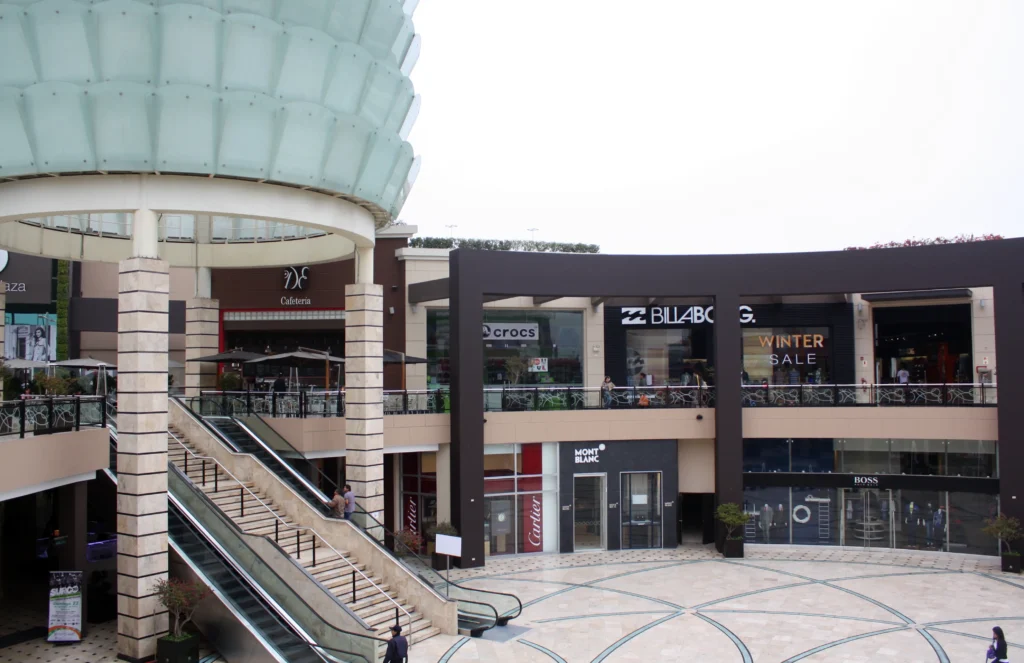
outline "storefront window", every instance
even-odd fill
[[[972,316],[970,303],[938,306],[876,307],[872,312],[876,330],[875,366],[877,383],[897,382],[899,370],[906,369],[911,383],[969,383],[974,381],[972,354]]]
[[[620,511],[622,519],[621,549],[645,549],[662,547],[662,493],[661,482],[662,476],[660,472],[623,472],[621,476]]]
[[[491,330],[490,337],[484,339],[484,385],[558,385],[577,386],[583,384],[583,313],[578,311],[510,310],[486,309],[484,313],[484,326]],[[451,356],[449,311],[445,309],[432,309],[427,311],[427,375],[431,387],[450,384]]]
[[[925,475],[941,475],[945,473],[945,440],[891,440],[891,453],[890,470],[892,474]]]
[[[774,327],[770,328],[743,328],[743,381],[748,384],[760,384],[765,381],[774,385],[825,384],[831,381],[831,341],[828,327]]]
[[[552,551],[557,549],[557,443],[535,443],[531,444],[485,445],[484,470],[485,497],[484,501],[485,553],[491,555]]]
[[[847,439],[840,441],[842,449],[842,472],[853,474],[890,474],[889,462],[890,458],[889,449],[889,441],[880,439]]]
[[[793,487],[792,492],[790,518],[792,530],[791,540],[793,544],[806,545],[835,545],[839,543],[839,506],[838,489],[820,488],[803,488]]]
[[[401,454],[402,484],[402,528],[418,532],[425,538],[431,527],[437,523],[437,493],[436,452]]]
[[[996,517],[999,511],[999,497],[994,495],[971,493],[948,492],[949,552],[991,555],[998,555],[998,541],[981,531],[985,524],[984,520]]]
[[[744,472],[790,472],[789,455],[789,446],[792,441],[780,439],[744,439]]]
[[[893,509],[896,517],[895,526],[895,542],[897,548],[911,549],[946,550],[946,526],[949,520],[945,491],[892,490]]]
[[[747,542],[769,544],[790,544],[790,488],[769,487],[763,488],[745,489],[743,510],[752,516],[745,528],[743,537]]]
[[[952,476],[991,478],[996,478],[996,442],[979,440],[949,440],[947,451],[947,475]]]
[[[837,465],[834,447],[834,440],[830,438],[823,439],[803,438],[792,439],[791,450],[791,472],[826,473],[832,473]]]
[[[645,384],[656,385],[676,385],[687,386],[708,383],[708,370],[707,343],[703,338],[708,331],[687,328],[631,330],[626,332],[627,356],[627,386],[644,386],[637,383],[640,373],[645,374]],[[701,338],[696,342],[695,335]]]

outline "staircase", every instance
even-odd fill
[[[282,513],[258,486],[250,482],[239,483],[226,474],[212,461],[206,461],[205,480],[202,462],[186,453],[178,439],[194,454],[202,455],[180,431],[171,426],[169,430],[177,439],[168,435],[168,457],[226,515],[245,533],[277,538],[278,545],[302,566],[322,585],[371,627],[377,637],[386,637],[395,619],[396,602],[411,616],[412,624],[408,628],[405,612],[400,613],[403,633],[411,643],[418,643],[439,633],[429,620],[420,616],[414,607],[395,594],[381,579],[370,574],[366,567],[344,550],[336,551],[326,546],[308,530],[301,531],[297,540],[296,531],[287,527],[294,522]],[[370,580],[354,570],[353,566],[367,576]]]

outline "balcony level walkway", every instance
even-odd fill
[[[523,600],[525,612],[514,628],[495,629],[481,640],[439,635],[415,649],[411,663],[502,661],[537,663],[591,661],[699,661],[843,663],[925,661],[951,662],[983,660],[993,625],[1003,625],[1011,645],[1011,661],[1024,655],[1024,578],[999,573],[998,558],[910,551],[861,552],[834,548],[775,546],[747,546],[747,559],[726,561],[708,547],[493,558],[483,568],[456,572],[470,586],[515,591]]]

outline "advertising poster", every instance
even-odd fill
[[[528,372],[535,373],[544,373],[548,372],[549,360],[545,357],[535,357],[529,359]]]
[[[5,359],[22,359],[38,361],[56,361],[56,324],[7,324],[5,328]]]
[[[85,574],[81,571],[55,571],[50,573],[49,612],[47,642],[79,642],[82,638],[82,587]]]

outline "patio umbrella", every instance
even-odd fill
[[[230,363],[240,363],[263,358],[266,356],[258,353],[249,352],[238,349],[233,349],[216,354],[197,358],[187,359],[188,362]]]
[[[325,375],[325,389],[329,388],[330,370],[330,364],[342,364],[346,361],[342,358],[331,355],[325,352],[302,348],[296,351],[274,355],[260,357],[246,362],[247,364],[296,368],[321,364],[325,364],[326,368]]]
[[[45,369],[49,366],[48,362],[25,359],[9,359],[4,361],[5,366],[13,370]]]
[[[53,362],[51,365],[55,367],[96,369],[103,368],[111,368],[116,369],[116,365],[89,357],[90,358],[83,358]]]
[[[427,359],[407,355],[401,352],[384,349],[383,364],[402,364],[401,375],[401,387],[404,392],[406,386],[405,366],[408,364],[420,364],[427,363]]]

